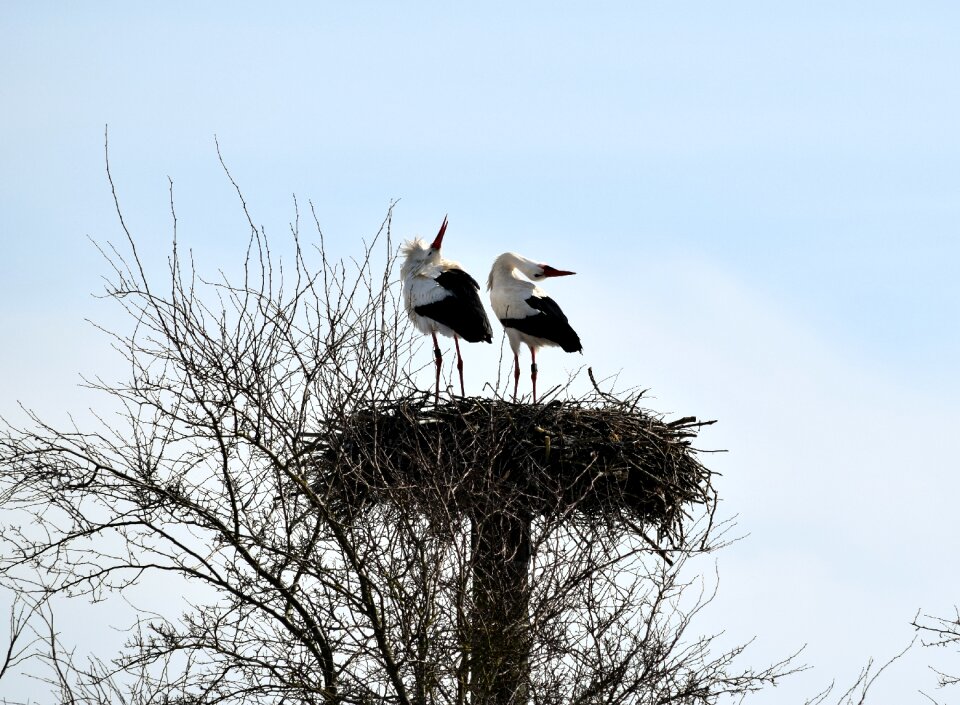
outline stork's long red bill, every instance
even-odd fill
[[[570,275],[574,275],[576,273],[572,271],[559,270],[552,267],[548,265],[541,265],[545,277],[553,277]]]
[[[444,236],[448,223],[446,214],[444,220],[438,234],[435,239],[431,245],[431,248],[439,250],[441,248],[442,240]]]

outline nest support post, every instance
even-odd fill
[[[531,554],[530,535],[530,518],[514,512],[495,510],[472,519],[473,604],[470,664],[471,705],[521,705],[529,702],[529,667],[531,643],[528,611],[530,596],[529,574]]]

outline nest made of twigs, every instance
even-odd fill
[[[698,460],[690,442],[705,423],[689,416],[671,421],[638,407],[639,397],[625,402],[606,395],[534,405],[487,398],[453,398],[435,403],[432,394],[418,394],[375,404],[323,424],[323,432],[312,434],[310,467],[317,473],[311,484],[333,508],[353,512],[378,504],[394,502],[416,503],[424,513],[458,517],[499,510],[518,511],[528,516],[559,512],[591,519],[619,518],[657,527],[661,534],[675,535],[688,505],[712,505],[711,473]]]

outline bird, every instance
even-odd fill
[[[441,256],[441,246],[449,222],[446,216],[434,241],[430,244],[419,238],[405,242],[401,251],[405,258],[401,270],[401,275],[405,309],[414,326],[421,332],[432,336],[436,366],[436,384],[435,399],[439,402],[439,384],[442,356],[437,339],[437,333],[454,339],[457,353],[457,367],[460,381],[461,395],[464,396],[463,363],[458,338],[471,342],[492,342],[492,328],[479,296],[480,286],[457,262],[445,259]]]
[[[536,352],[542,346],[558,346],[570,353],[583,351],[580,339],[558,304],[534,283],[550,277],[572,275],[576,272],[560,270],[548,265],[538,263],[513,252],[502,253],[494,262],[487,284],[494,313],[504,327],[514,355],[514,399],[516,399],[520,373],[519,364],[519,351],[521,344],[527,344],[531,354],[531,374],[533,393],[533,403],[537,401],[536,390],[537,373]]]

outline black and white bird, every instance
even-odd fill
[[[568,352],[581,352],[582,346],[579,337],[570,325],[566,316],[554,300],[535,284],[545,278],[571,275],[575,272],[559,270],[547,265],[537,263],[515,253],[508,252],[501,255],[494,262],[488,281],[491,303],[495,314],[504,327],[514,353],[514,398],[516,398],[520,372],[518,355],[521,344],[527,344],[531,354],[531,375],[533,391],[533,402],[536,403],[536,386],[537,376],[536,353],[541,346],[557,346]]]
[[[479,295],[479,285],[457,262],[444,259],[440,253],[442,241],[448,224],[446,216],[438,234],[431,245],[419,238],[406,242],[401,250],[405,257],[401,272],[405,308],[415,327],[423,333],[432,335],[436,366],[436,397],[439,398],[439,384],[442,356],[437,340],[437,333],[454,338],[462,396],[464,394],[463,365],[458,338],[471,342],[492,342],[492,330]]]

